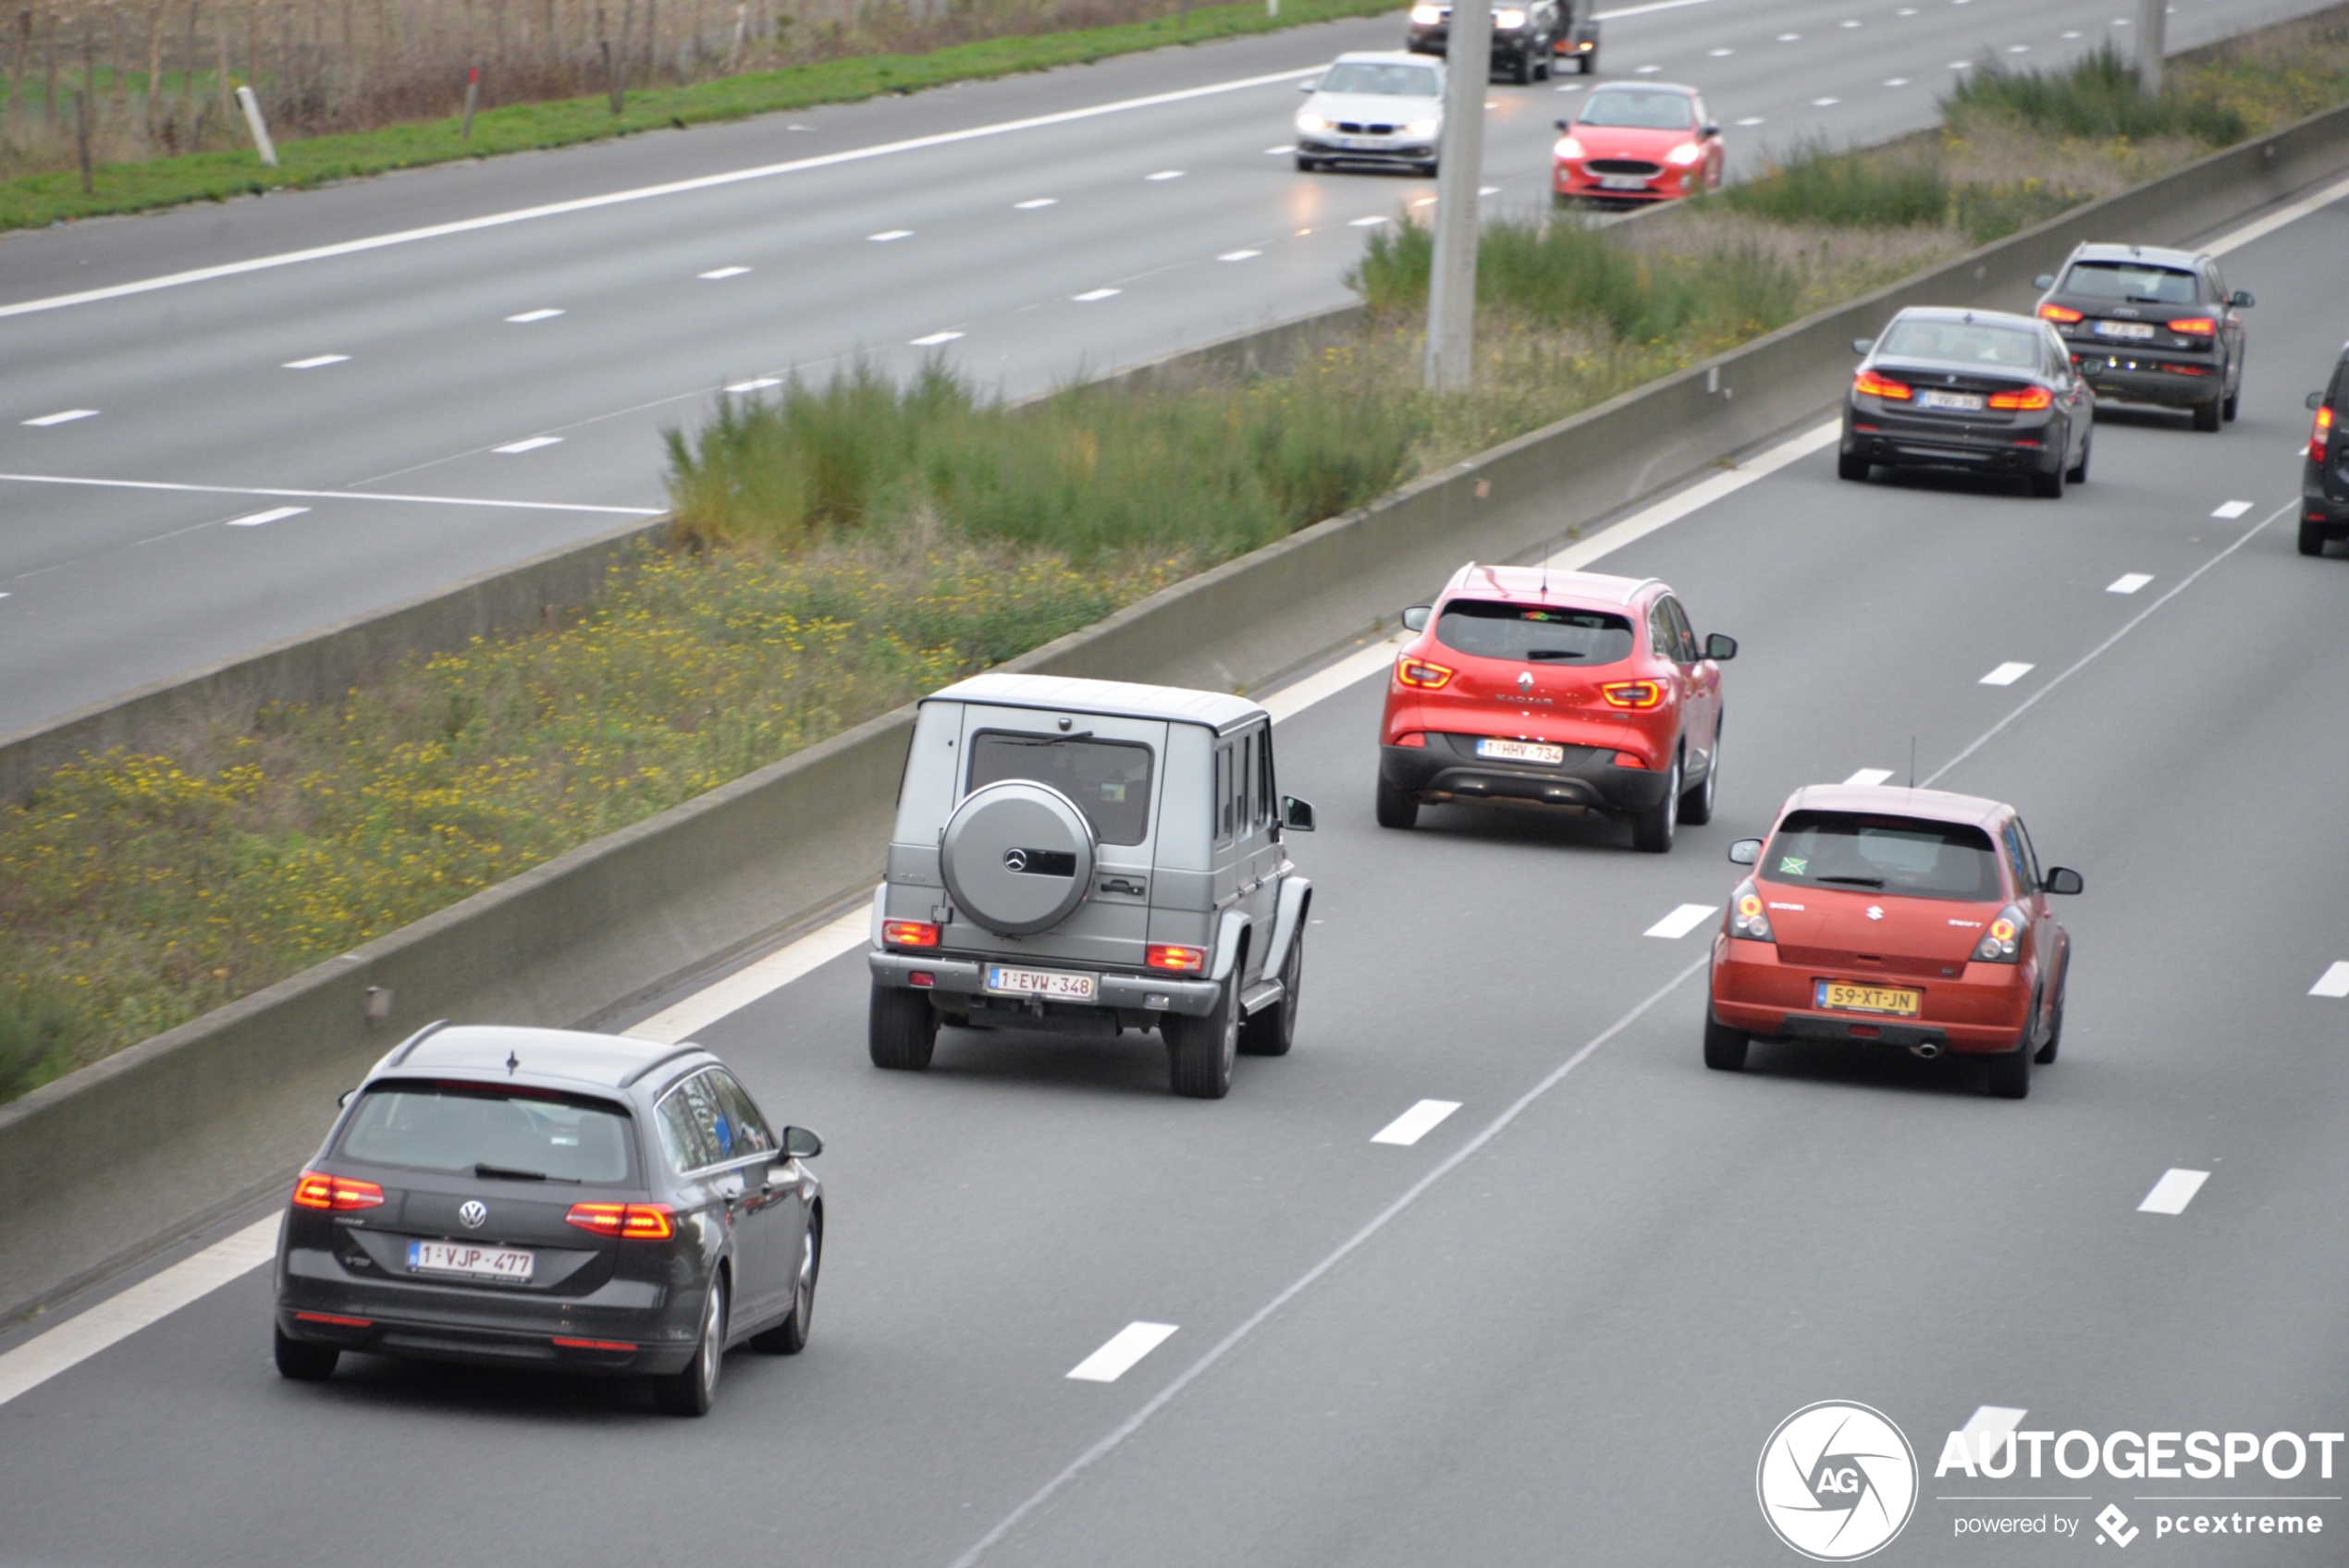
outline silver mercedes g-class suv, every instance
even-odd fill
[[[1218,1099],[1229,1092],[1236,1052],[1282,1056],[1293,1042],[1310,887],[1289,860],[1282,835],[1313,829],[1312,807],[1276,792],[1270,715],[1245,698],[1195,691],[1058,677],[987,674],[953,685],[920,703],[883,881],[873,910],[869,1051],[876,1066],[904,1071],[929,1067],[941,1021],[966,1027],[1034,1029],[1113,1037],[1128,1028],[1161,1032],[1175,1094]]]

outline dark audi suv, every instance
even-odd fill
[[[823,1214],[819,1184],[801,1162],[821,1152],[819,1140],[801,1128],[773,1126],[718,1059],[699,1047],[551,1030],[433,1024],[388,1053],[351,1094],[319,1153],[299,1178],[284,1226],[276,1269],[275,1350],[280,1373],[303,1381],[329,1377],[342,1351],[648,1377],[661,1408],[695,1415],[710,1409],[725,1349],[745,1340],[758,1350],[794,1354],[807,1341],[820,1256]]]
[[[2247,292],[2228,289],[2213,257],[2196,252],[2118,244],[2083,244],[2075,249],[2060,275],[2042,276],[2035,282],[2046,291],[2036,312],[2063,336],[2075,365],[2099,399],[2187,409],[2198,431],[2215,432],[2236,416],[2244,360],[2244,328],[2237,311],[2255,303]]]
[[[2309,395],[2308,403],[2316,416],[2304,462],[2303,508],[2298,538],[2299,553],[2308,556],[2320,555],[2328,543],[2349,537],[2349,346],[2343,346],[2326,389]]]

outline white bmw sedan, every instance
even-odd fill
[[[1403,165],[1432,176],[1437,170],[1443,116],[1444,66],[1426,57],[1404,53],[1351,53],[1343,55],[1320,77],[1302,85],[1310,97],[1296,116],[1297,168],[1308,172],[1340,164]]]

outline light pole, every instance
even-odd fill
[[[1448,30],[1444,123],[1440,145],[1437,197],[1423,379],[1430,389],[1464,390],[1471,382],[1483,114],[1490,75],[1491,21],[1489,0],[1454,0]]]
[[[2136,67],[2141,90],[2149,96],[2157,96],[2161,92],[2166,39],[2167,0],[2140,0],[2137,21]]]

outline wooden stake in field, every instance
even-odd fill
[[[32,14],[29,7],[19,12],[18,32],[11,71],[9,106],[13,134],[20,135],[22,127],[22,81],[31,45],[32,27]]]
[[[91,129],[88,92],[77,91],[74,95],[77,147],[81,188],[84,195],[92,194],[93,189],[91,147]]]
[[[162,6],[158,1],[148,7],[148,69],[142,117],[145,138],[151,145],[155,136],[155,109],[162,83]]]

